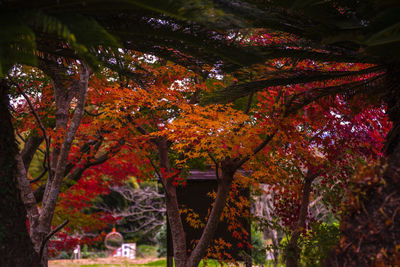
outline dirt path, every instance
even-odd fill
[[[111,267],[115,265],[116,266],[120,267],[125,265],[136,264],[143,264],[154,261],[159,260],[159,258],[144,258],[134,259],[134,260],[126,258],[120,257],[109,257],[107,258],[86,259],[72,260],[53,260],[49,261],[49,267],[77,267],[82,265],[97,264],[106,264]]]

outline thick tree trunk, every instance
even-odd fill
[[[43,198],[41,211],[39,214],[37,209],[36,200],[29,183],[26,172],[35,150],[40,144],[40,140],[27,144],[30,149],[24,149],[22,155],[16,157],[18,163],[17,180],[22,193],[22,199],[28,214],[31,224],[30,236],[34,249],[39,254],[42,266],[47,266],[48,257],[47,254],[47,243],[51,229],[52,222],[60,188],[64,178],[70,149],[84,113],[90,70],[83,63],[81,66],[80,78],[77,82],[69,77],[60,66],[50,66],[48,70],[53,77],[55,87],[56,109],[56,130],[63,132],[63,138],[62,143],[57,144],[52,154],[51,164]],[[75,109],[72,118],[68,127],[69,110],[71,102],[75,96],[76,100]]]
[[[366,177],[357,184],[350,197],[348,211],[341,223],[341,240],[340,244],[327,260],[325,266],[397,266],[400,262],[400,143],[400,69],[393,65],[388,71],[388,79],[387,84],[388,92],[385,98],[388,108],[388,113],[389,117],[393,123],[393,127],[387,137],[387,142],[385,151],[387,156],[387,161],[381,165],[383,170],[370,177]]]
[[[170,180],[167,180],[163,177],[161,177],[162,181],[166,194],[166,207],[168,218],[169,223],[171,231],[174,252],[175,266],[178,267],[186,267],[187,256],[186,239],[184,230],[179,211],[179,207],[176,192],[176,188],[172,184]],[[168,151],[169,147],[166,138],[160,137],[156,142],[159,152],[159,156],[160,168],[164,169],[167,173],[170,172],[170,167],[169,162]]]
[[[0,215],[0,261],[2,266],[40,266],[39,256],[35,251],[27,230],[26,219],[26,213],[25,208],[21,199],[20,192],[17,187],[17,162],[15,158],[18,152],[15,140],[10,114],[8,108],[9,103],[8,98],[8,87],[5,80],[1,80],[0,83],[0,172],[0,188],[1,192]]]
[[[298,222],[289,242],[287,251],[286,264],[287,267],[297,267],[298,265],[300,254],[300,250],[298,242],[300,236],[306,225],[306,221],[308,210],[309,204],[309,200],[312,187],[312,183],[317,176],[318,175],[309,173],[305,179],[302,195],[302,199],[300,212]]]
[[[178,202],[176,194],[176,190],[173,186],[169,186],[168,191],[169,191],[166,197],[166,205],[168,220],[170,226],[172,238],[174,252],[175,264],[176,267],[186,267],[187,258],[186,237],[180,215],[179,210]]]

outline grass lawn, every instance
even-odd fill
[[[128,259],[124,258],[114,257],[110,257],[108,258],[85,259],[73,260],[53,260],[49,261],[49,267],[107,267],[129,267],[152,266],[166,266],[166,259],[159,259],[153,258],[141,259],[141,258],[133,260]]]
[[[123,258],[116,258],[113,257],[109,258],[90,259],[72,260],[55,260],[49,261],[49,267],[147,267],[145,266],[154,267],[163,267],[167,266],[166,259],[144,259],[130,260]],[[211,260],[207,260],[207,267],[217,267],[221,266],[217,261]],[[199,266],[200,267],[205,266],[202,261]]]

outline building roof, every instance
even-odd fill
[[[209,170],[204,170],[206,171],[198,170],[191,170],[189,174],[186,179],[189,180],[216,180],[216,174],[215,170],[211,169]]]

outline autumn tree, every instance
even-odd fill
[[[203,77],[199,77],[192,72],[182,67],[161,59],[155,61],[143,54],[126,52],[126,57],[131,57],[131,65],[136,67],[136,74],[142,78],[127,83],[122,81],[123,88],[117,81],[113,87],[104,88],[96,113],[101,114],[99,118],[105,122],[114,122],[109,127],[115,128],[114,133],[119,132],[125,137],[130,136],[143,147],[142,156],[147,158],[146,163],[152,165],[166,193],[166,204],[168,217],[172,232],[175,257],[175,261],[182,266],[198,263],[187,263],[187,255],[186,240],[180,215],[179,207],[176,196],[176,186],[184,185],[183,173],[190,166],[184,167],[183,162],[187,156],[179,159],[185,145],[182,141],[182,147],[171,147],[172,141],[181,142],[180,138],[175,137],[164,131],[173,120],[186,118],[186,112],[199,112],[199,118],[215,113],[214,109],[226,109],[222,106],[202,109],[198,105],[199,97],[207,87],[216,84],[222,84],[217,80],[211,80],[205,83]],[[205,256],[215,234],[206,229],[207,237],[200,245],[205,246],[201,252],[191,252],[199,261]],[[234,124],[246,117],[230,108],[226,115],[215,123],[221,123],[226,117]],[[216,228],[225,205],[225,200],[219,203],[221,210],[213,215],[212,227]],[[195,150],[188,148],[186,153],[195,153],[189,158],[198,158],[202,156]],[[205,131],[213,125],[202,125]],[[231,188],[226,187],[226,192],[226,198]],[[215,143],[207,145],[212,147]]]
[[[243,1],[239,3],[224,5],[223,9],[227,12],[249,21],[254,28],[269,32],[281,31],[295,37],[289,45],[266,45],[262,49],[271,56],[295,62],[306,60],[311,64],[324,64],[330,62],[368,63],[372,65],[362,71],[369,76],[364,79],[354,79],[340,85],[330,86],[318,86],[308,90],[298,98],[292,100],[310,102],[328,95],[343,94],[347,95],[366,94],[385,102],[388,107],[388,113],[394,126],[387,136],[387,144],[384,149],[389,164],[376,174],[381,178],[374,186],[360,184],[355,197],[362,198],[366,210],[362,210],[362,206],[356,205],[344,220],[348,223],[343,225],[342,234],[348,242],[343,242],[338,248],[336,257],[332,253],[331,266],[350,264],[354,265],[383,264],[388,264],[399,261],[396,250],[398,235],[394,223],[389,228],[378,209],[382,208],[387,216],[396,216],[397,196],[397,161],[396,151],[398,144],[397,129],[398,97],[396,88],[398,68],[398,47],[399,37],[397,31],[398,17],[394,15],[399,5],[392,1],[332,1],[326,2],[276,1],[265,3],[254,3],[250,1]],[[227,95],[244,95],[278,84],[302,84],[312,81],[342,80],[352,78],[361,73],[345,70],[337,72],[333,71],[311,72],[294,67],[290,72],[277,73],[276,77],[260,79],[253,82],[245,82],[232,86]],[[373,178],[365,172],[366,184]],[[381,235],[375,234],[378,228]],[[357,248],[351,244],[360,244]]]
[[[313,235],[312,230],[308,231],[311,221],[314,225],[322,222],[318,214],[312,214],[310,208],[318,199],[323,200],[329,212],[340,218],[338,213],[345,198],[345,191],[353,181],[352,176],[368,162],[377,162],[382,155],[381,150],[383,146],[384,137],[389,129],[390,125],[384,112],[384,107],[369,106],[362,110],[358,109],[360,99],[349,101],[339,97],[334,100],[336,104],[332,107],[330,101],[322,101],[309,105],[298,116],[293,116],[290,124],[285,127],[285,135],[276,139],[273,148],[258,156],[259,165],[254,166],[254,176],[259,177],[256,181],[268,185],[262,187],[261,192],[273,195],[271,211],[280,221],[288,240],[286,250],[287,266],[297,266],[302,242],[298,242],[303,238]],[[271,226],[274,220],[270,217],[269,222]]]
[[[392,196],[392,188],[396,188],[396,178],[397,116],[397,57],[388,57],[387,52],[397,44],[396,25],[396,16],[391,15],[394,9],[381,4],[371,5],[367,3],[361,10],[354,7],[353,3],[331,2],[304,4],[297,3],[292,9],[287,6],[286,1],[269,3],[254,3],[247,1],[237,3],[215,2],[188,4],[179,2],[170,5],[158,2],[152,3],[137,3],[130,13],[123,13],[125,5],[112,5],[114,13],[106,2],[107,14],[99,13],[100,6],[93,4],[86,5],[84,11],[79,1],[66,5],[60,3],[54,8],[41,9],[47,6],[41,2],[29,5],[31,12],[17,12],[17,7],[28,3],[22,0],[2,4],[4,14],[3,18],[22,18],[20,19],[5,19],[4,24],[13,31],[3,39],[11,40],[14,45],[9,46],[7,41],[0,43],[7,53],[7,57],[1,56],[2,67],[6,73],[15,62],[33,64],[37,54],[36,46],[45,55],[55,55],[60,59],[64,57],[73,58],[77,51],[84,63],[94,62],[94,58],[71,37],[69,29],[77,34],[78,39],[85,40],[86,33],[78,30],[86,28],[78,25],[87,25],[88,20],[83,18],[78,19],[73,14],[78,8],[83,16],[96,15],[93,21],[98,22],[92,29],[98,29],[99,24],[114,34],[119,35],[126,46],[142,51],[154,53],[194,67],[206,62],[217,62],[227,69],[275,58],[290,58],[294,60],[288,62],[293,68],[275,72],[266,79],[261,76],[256,81],[246,82],[246,75],[228,89],[236,89],[243,96],[243,90],[251,93],[278,84],[295,84],[320,81],[294,95],[287,104],[287,114],[293,113],[307,104],[326,95],[341,93],[349,95],[357,93],[366,87],[372,89],[374,94],[379,96],[382,91],[387,104],[389,116],[395,123],[386,151],[390,162],[384,177],[385,185],[378,186],[377,192],[383,192],[379,198],[365,198],[369,201],[376,201],[367,206],[372,210],[368,214],[376,212],[375,218],[379,218],[378,207],[384,202],[391,214],[395,214],[396,200],[396,190]],[[250,46],[241,49],[239,44],[248,39],[236,28],[248,29],[253,28],[271,29],[293,34],[299,37],[283,45],[272,44],[255,50]],[[370,63],[370,65],[355,69],[348,66],[344,69],[334,69],[304,70],[297,68],[297,60],[304,60],[310,64],[332,62]],[[218,31],[211,30],[196,23],[179,20],[184,19],[200,20],[196,13],[205,15],[203,21],[210,24],[211,18],[216,18]],[[58,22],[51,24],[57,27],[42,27],[45,23],[43,18],[60,19],[67,27],[63,28]],[[55,33],[71,47],[46,42]],[[136,29],[138,25],[146,26],[146,34],[135,32],[129,35],[125,29]],[[366,225],[358,235],[350,231],[346,232],[351,239],[361,238],[363,232],[370,232]],[[348,38],[349,26],[343,29],[343,25],[351,25],[350,30],[360,36],[360,41]],[[237,164],[233,162],[224,162],[224,170],[235,169]],[[393,251],[393,245],[398,238],[392,240],[383,242],[389,251]],[[16,192],[12,178],[5,183],[11,188],[8,192]],[[225,10],[223,20],[219,20],[217,9]],[[104,42],[97,40],[86,47],[96,47]],[[379,229],[386,229],[385,222],[378,219]],[[5,165],[4,170],[16,162],[12,159]],[[381,11],[383,15],[377,16],[369,10]],[[10,85],[4,83],[4,98]],[[3,140],[14,140],[7,132]],[[286,61],[279,61],[277,66],[286,66]],[[380,242],[366,242],[365,249],[371,245]],[[22,51],[33,51],[27,58]],[[323,82],[336,80],[340,83],[328,84]],[[347,256],[350,263],[358,257]],[[387,33],[393,33],[393,38],[386,39]],[[334,34],[342,39],[328,39]],[[9,125],[8,118],[4,117],[5,127]],[[63,13],[57,12],[57,8],[63,7]],[[392,201],[384,201],[389,194]],[[154,10],[170,15],[161,15]],[[372,250],[379,251],[379,245]],[[116,61],[107,59],[110,64]],[[346,23],[336,24],[339,20]],[[391,236],[389,231],[385,236]]]
[[[85,100],[88,89],[88,75],[86,79],[86,85],[80,86],[80,81],[74,81],[66,92],[62,83],[66,81],[59,76],[55,87],[50,85],[48,77],[36,69],[25,68],[33,73],[33,77],[25,77],[25,73],[18,69],[19,76],[9,78],[13,83],[15,90],[15,96],[22,95],[24,99],[15,104],[13,108],[18,137],[23,143],[23,147],[18,159],[20,163],[21,173],[18,177],[24,203],[28,208],[30,234],[36,248],[39,252],[46,253],[46,243],[53,233],[40,236],[40,229],[49,231],[56,211],[58,211],[58,218],[53,221],[65,225],[59,218],[69,219],[77,222],[76,212],[88,205],[89,200],[102,193],[107,191],[109,184],[113,185],[126,178],[128,174],[133,175],[138,173],[137,169],[131,167],[135,162],[132,156],[128,164],[124,150],[125,141],[124,137],[115,136],[110,129],[100,122],[96,122],[96,116],[90,112],[90,106],[86,107]],[[30,178],[32,174],[28,171],[34,156],[38,152],[43,153],[43,163],[40,173],[36,173],[37,177]],[[75,196],[85,196],[86,202],[82,199],[75,201],[72,196],[67,197],[72,191],[62,193],[60,206],[57,206],[58,195],[70,187],[81,192]],[[84,172],[88,169],[101,164],[112,158],[122,150],[118,164],[115,157],[113,163]],[[121,167],[118,173],[108,170],[117,164]],[[89,99],[98,97],[96,91],[92,88]],[[78,73],[79,69],[72,67],[69,74],[76,72],[77,78],[81,78]],[[43,81],[29,79],[42,75]],[[89,224],[90,219],[95,219],[95,215],[85,217]],[[82,89],[82,96],[77,95],[77,89]],[[55,174],[59,175],[58,181],[53,180]],[[60,213],[60,208],[64,206],[67,208]],[[37,205],[42,206],[39,214]],[[77,130],[82,120],[81,130]],[[105,180],[104,176],[108,176],[109,182]],[[68,218],[68,209],[72,215]],[[53,97],[59,101],[52,102]],[[56,169],[62,167],[62,172]],[[100,213],[98,218],[104,218]],[[125,163],[125,172],[122,167]],[[52,187],[51,183],[55,183]]]
[[[192,66],[204,62],[215,62],[219,58],[218,53],[211,56],[206,56],[201,47],[215,47],[215,51],[221,51],[226,55],[229,50],[225,50],[227,46],[220,34],[212,30],[204,31],[202,36],[196,36],[204,27],[180,21],[176,18],[201,18],[198,14],[197,9],[200,5],[191,6],[180,2],[173,6],[156,3],[142,3],[128,4],[124,2],[118,3],[100,3],[107,11],[107,15],[99,11],[100,4],[95,2],[85,6],[79,1],[67,4],[63,2],[50,6],[46,2],[13,1],[2,4],[2,37],[1,47],[2,51],[0,59],[1,68],[0,75],[2,80],[15,63],[24,63],[30,65],[37,65],[39,58],[46,72],[55,80],[55,84],[61,80],[60,75],[66,77],[62,67],[56,71],[55,66],[64,64],[79,59],[81,63],[95,69],[100,59],[108,63],[112,63],[107,56],[98,56],[98,49],[99,45],[104,49],[111,47],[118,47],[117,43],[107,32],[105,28],[117,35],[124,38],[124,43],[139,50],[161,54]],[[127,35],[125,30],[117,31],[115,26],[136,24],[138,22],[147,27],[149,35],[145,39],[140,33],[140,42],[136,42],[137,34]],[[15,207],[21,207],[13,211],[21,215],[19,226],[22,227],[25,216],[18,195],[14,176],[10,176],[6,183],[10,188],[9,192],[13,192],[11,198],[16,200]],[[2,253],[9,256],[6,260],[12,262],[18,258],[28,261],[28,265],[37,264],[37,258],[25,236],[25,241],[30,257],[18,257],[18,245],[12,251],[17,254]],[[10,173],[7,166],[17,166],[12,153],[4,153],[10,156],[10,165],[6,159],[3,170]],[[202,42],[193,43],[184,39],[195,36],[197,40],[210,39],[207,45],[202,45]],[[3,81],[3,87],[4,103],[8,102],[5,97],[9,91],[10,83]],[[11,132],[5,133],[4,146],[14,143],[14,138],[8,136]],[[170,45],[176,49],[182,48],[184,53],[195,54],[195,57],[186,57],[173,49],[169,49]],[[6,203],[2,212],[4,221],[8,220]],[[55,201],[51,201],[48,219],[50,222],[52,215],[52,210]],[[5,116],[4,121],[4,129],[9,127],[9,117]],[[4,231],[8,237],[16,236],[11,231]],[[41,235],[49,231],[49,222],[46,226]],[[150,36],[159,36],[161,32],[164,38],[154,38]],[[171,15],[167,24],[167,18],[163,13]],[[16,220],[10,217],[10,225]],[[202,14],[207,14],[210,9],[206,9]],[[135,8],[125,8],[132,4]],[[19,232],[23,232],[21,228],[17,228]],[[178,31],[177,25],[182,25]],[[212,36],[219,38],[207,38]],[[192,44],[188,46],[183,43]],[[57,186],[53,189],[57,191]]]
[[[56,82],[54,88],[56,102],[55,123],[55,134],[53,138],[55,144],[50,155],[50,138],[46,129],[36,111],[32,103],[21,87],[16,83],[14,84],[19,93],[23,95],[36,120],[42,135],[44,139],[34,142],[26,142],[25,145],[34,147],[25,147],[22,151],[33,154],[24,157],[28,158],[24,163],[22,155],[17,155],[17,160],[19,165],[18,185],[21,191],[22,199],[26,207],[30,224],[30,235],[36,251],[38,251],[40,258],[46,250],[46,244],[50,230],[56,204],[61,185],[66,171],[69,152],[76,133],[83,115],[88,84],[89,75],[89,70],[86,65],[81,65],[79,80],[69,86],[64,86],[66,81],[59,77]],[[34,195],[27,176],[27,169],[29,166],[29,162],[43,140],[46,142],[45,152],[45,165],[48,172],[48,177],[43,196],[42,203],[42,211],[39,213]],[[74,110],[74,114],[68,127],[70,105],[74,96],[77,100]],[[40,139],[33,135],[32,139]],[[45,256],[43,264],[47,261]],[[12,81],[14,79],[8,78]]]

